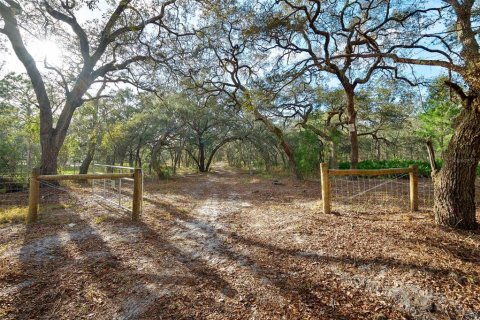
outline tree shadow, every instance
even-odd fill
[[[410,237],[406,237],[402,232],[392,230],[384,231],[385,235],[388,237],[392,237],[407,244],[423,245],[427,248],[433,248],[447,253],[454,258],[466,263],[472,263],[476,264],[480,263],[480,229],[472,230],[458,230],[450,228],[438,226],[432,222],[428,225],[412,226],[416,232],[412,233]],[[465,240],[470,240],[471,243],[466,243]],[[458,270],[452,269],[452,271],[461,272]]]
[[[425,271],[434,274],[441,274],[445,275],[453,271],[463,273],[459,268],[434,268],[427,265],[407,263],[391,258],[385,257],[381,257],[370,259],[359,258],[352,256],[344,256],[336,257],[307,252],[296,249],[295,250],[282,248],[263,242],[248,238],[243,237],[234,232],[230,232],[217,228],[210,227],[208,228],[213,228],[216,234],[221,234],[237,242],[253,247],[259,247],[267,250],[274,254],[282,254],[302,258],[306,258],[315,262],[324,262],[343,263],[355,266],[363,264],[376,265],[380,267],[397,268],[408,271],[413,270]],[[446,250],[458,258],[466,262],[476,262],[480,257],[480,252],[476,245],[466,245],[459,242],[445,244],[445,237],[437,236],[427,241],[416,238],[415,239],[403,237],[401,232],[392,233],[391,231],[385,235],[386,230],[382,230],[382,234],[387,237],[391,237],[408,242],[421,242],[429,246]],[[174,205],[149,199],[147,201],[161,207],[177,218],[186,221],[193,221],[197,219],[190,215],[186,210],[180,209]],[[468,236],[473,234],[480,235],[480,230],[468,231],[456,231],[454,232]]]
[[[172,227],[184,230],[187,223],[195,225],[208,240],[217,243],[215,254],[246,270],[259,282],[276,288],[281,296],[293,306],[300,304],[305,307],[298,314],[321,317],[348,318],[359,314],[364,291],[358,291],[355,296],[359,301],[352,301],[353,309],[348,310],[338,308],[327,299],[348,301],[353,299],[336,286],[335,280],[324,277],[317,279],[299,272],[294,272],[296,263],[285,264],[285,259],[292,259],[300,264],[306,260],[312,265],[337,264],[353,267],[365,265],[406,270],[417,270],[439,275],[446,275],[452,271],[462,273],[461,269],[439,268],[401,261],[387,257],[361,258],[353,254],[336,256],[283,247],[259,240],[255,235],[248,237],[229,231],[170,203],[149,198],[145,200],[156,208],[161,208],[170,214],[171,219],[150,213],[139,223],[131,223],[127,217],[112,217],[105,226],[97,226],[77,212],[78,206],[66,214],[61,210],[50,219],[26,227],[23,243],[19,253],[19,268],[18,277],[6,281],[17,286],[8,315],[12,318],[56,318],[66,314],[85,316],[93,312],[96,318],[179,318],[208,316],[208,312],[217,312],[225,317],[232,316],[244,317],[247,311],[215,301],[211,296],[222,295],[236,301],[246,290],[251,291],[253,298],[245,302],[250,308],[255,302],[256,288],[250,283],[243,283],[235,276],[228,276],[200,256],[185,251],[168,235]],[[227,188],[228,183],[223,185],[215,183],[215,188]],[[208,199],[208,192],[200,193],[201,198]],[[228,195],[219,194],[219,199],[227,199]],[[288,315],[290,310],[275,310]],[[240,289],[247,284],[253,287]],[[66,227],[74,222],[74,227]]]
[[[294,304],[298,301],[307,307],[309,313],[318,315],[322,314],[339,318],[347,318],[357,313],[353,310],[348,311],[336,309],[334,304],[326,302],[326,297],[335,297],[335,299],[346,301],[351,300],[346,293],[340,290],[330,282],[315,281],[298,273],[293,274],[287,270],[292,266],[285,265],[285,258],[288,256],[294,259],[305,259],[310,260],[312,264],[327,263],[349,264],[353,266],[363,263],[378,264],[390,267],[401,267],[408,269],[415,267],[423,269],[423,266],[405,265],[397,261],[385,261],[380,258],[376,260],[361,260],[354,257],[335,257],[282,248],[250,238],[243,237],[234,232],[230,232],[211,225],[207,222],[192,216],[185,210],[178,208],[174,205],[149,199],[148,201],[165,210],[172,216],[176,218],[174,224],[182,227],[182,222],[194,223],[205,233],[211,235],[221,244],[217,249],[217,253],[231,262],[248,269],[250,273],[254,275],[257,280],[266,280],[268,284],[276,287],[284,298]],[[261,256],[255,257],[258,252],[257,248],[267,252],[268,260]],[[235,247],[246,247],[248,250],[236,250]],[[365,295],[365,291],[360,295]]]
[[[146,194],[153,194],[159,192],[172,194],[180,196],[187,194],[194,194],[196,200],[208,200],[211,196],[207,189],[213,186],[217,190],[229,190],[233,193],[241,193],[243,201],[251,202],[252,204],[269,202],[290,202],[294,199],[311,200],[320,200],[320,187],[319,183],[312,181],[285,180],[285,185],[275,185],[269,180],[252,178],[247,174],[240,176],[236,174],[210,173],[206,175],[186,176],[172,180],[164,181],[160,185],[155,181],[151,181],[145,184],[145,190]],[[217,196],[219,200],[227,200],[229,195],[220,192]]]
[[[109,224],[113,230],[106,230],[94,225],[87,219],[75,213],[77,208],[67,213],[63,209],[34,224],[27,225],[24,232],[23,242],[18,254],[18,266],[14,273],[2,277],[9,286],[14,289],[10,302],[5,302],[6,317],[14,319],[39,318],[61,318],[68,314],[84,316],[90,314],[94,317],[132,319],[143,317],[160,299],[164,310],[157,310],[156,317],[178,318],[185,316],[169,305],[168,299],[161,299],[163,294],[170,294],[161,290],[164,286],[195,285],[201,283],[206,288],[219,291],[228,296],[234,296],[237,292],[209,266],[198,261],[191,261],[190,257],[153,230],[143,223],[135,224],[124,218],[113,217]],[[135,238],[129,246],[136,252],[140,252],[145,248],[142,239],[155,238],[155,249],[175,258],[180,269],[185,269],[188,275],[158,275],[143,272],[127,263],[130,257],[122,255],[122,247],[117,254],[114,247],[125,238]],[[60,222],[55,223],[56,218],[60,218]]]

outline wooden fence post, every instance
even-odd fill
[[[418,211],[418,166],[416,165],[411,165],[410,168],[411,170],[409,174],[410,195],[410,205],[411,211]]]
[[[330,214],[331,212],[331,207],[330,188],[329,173],[328,164],[326,163],[320,163],[321,182],[323,209],[324,214]]]
[[[132,220],[134,221],[138,221],[142,209],[143,193],[143,178],[142,169],[138,168],[137,167],[134,171],[134,186],[133,193],[132,216]]]
[[[33,168],[31,172],[29,190],[29,207],[27,216],[26,221],[27,223],[31,223],[36,221],[38,216],[39,192],[39,182],[37,178],[39,174],[39,170],[37,168]]]

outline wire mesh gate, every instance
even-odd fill
[[[37,220],[40,194],[40,183],[49,184],[54,187],[60,181],[64,181],[68,180],[81,182],[92,181],[92,190],[94,195],[101,197],[105,200],[121,207],[125,209],[130,210],[129,208],[122,205],[122,192],[121,183],[122,179],[131,179],[133,186],[131,206],[131,215],[133,221],[138,221],[142,210],[143,190],[143,173],[141,169],[133,169],[133,172],[111,173],[95,174],[97,173],[87,174],[57,175],[39,175],[38,169],[33,169],[30,177],[29,196],[29,208],[27,218],[27,222],[33,222]],[[107,187],[108,184],[113,190],[119,190],[118,195],[118,203],[114,202],[107,198],[107,192],[111,192]],[[99,195],[95,193],[95,186],[100,184],[93,181],[103,180],[103,195]],[[119,187],[112,186],[115,181],[119,181],[115,184]]]
[[[403,209],[408,208],[412,211],[419,211],[419,203],[426,206],[431,206],[433,202],[433,186],[424,179],[419,179],[417,166],[402,168],[375,170],[361,170],[355,169],[343,170],[329,169],[327,164],[321,163],[321,176],[323,207],[324,213],[331,213],[333,202],[337,208],[344,210],[348,210],[357,212],[388,211],[396,212]],[[420,202],[419,195],[422,195]]]
[[[132,203],[131,199],[133,195],[134,183],[134,179],[129,177],[124,178],[95,180],[91,181],[92,194],[97,197],[99,197],[104,201],[128,211],[132,211]],[[133,167],[98,164],[92,164],[91,169],[92,174],[127,173],[134,174],[135,168]],[[143,191],[143,175],[142,177],[142,189]],[[143,202],[141,202],[141,209],[143,209]]]

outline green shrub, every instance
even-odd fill
[[[359,162],[357,168],[360,169],[377,169],[400,168],[406,168],[412,165],[417,165],[421,176],[430,176],[431,172],[429,162],[425,161],[419,161],[400,159],[390,159],[388,160],[365,160]],[[350,169],[350,162],[341,162],[339,165],[339,169]],[[437,160],[437,164],[440,169],[442,165],[442,161]],[[480,165],[477,169],[477,175],[480,175]]]
[[[157,169],[157,177],[161,179],[169,179],[174,175],[173,170],[173,168],[169,166],[161,166],[161,167]]]
[[[321,149],[320,145],[318,142],[318,138],[312,131],[308,130],[303,130],[293,135],[290,136],[291,142],[294,147],[294,156],[297,162],[297,168],[302,175],[303,176],[309,176],[313,174],[318,171],[320,161],[319,156]]]

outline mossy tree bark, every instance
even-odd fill
[[[475,195],[476,168],[480,160],[480,99],[477,97],[467,102],[469,104],[462,111],[457,120],[457,127],[446,152],[442,169],[434,175],[434,205],[435,221],[439,225],[462,229],[474,229],[479,226],[476,220]]]

